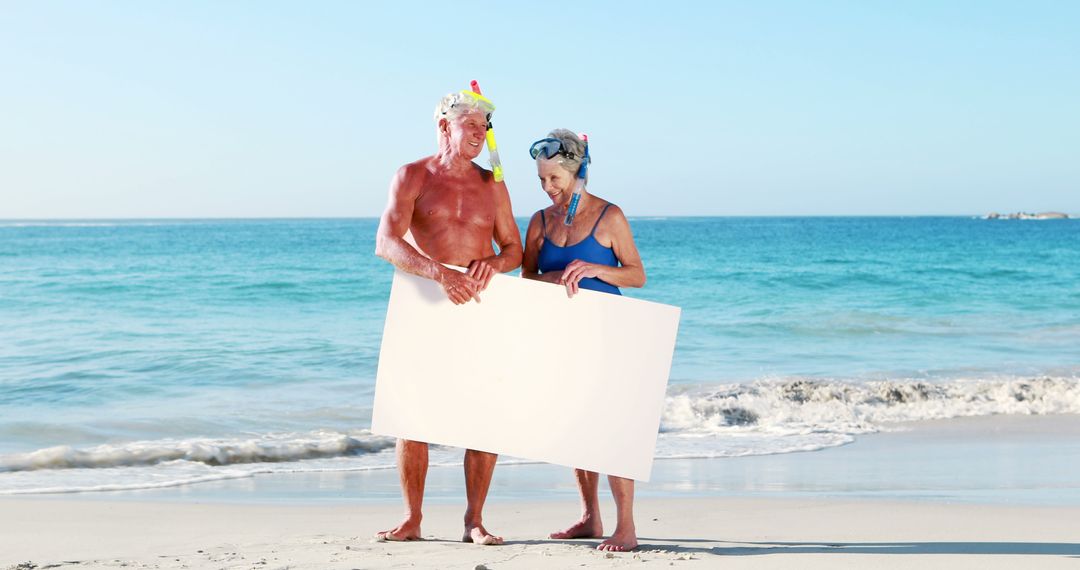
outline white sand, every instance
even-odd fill
[[[427,509],[423,530],[427,541],[403,544],[370,542],[370,535],[397,522],[400,506],[273,506],[81,500],[74,498],[0,499],[0,569],[30,561],[38,568],[299,568],[322,569],[383,568],[541,568],[602,567],[770,568],[1080,568],[1080,508],[990,506],[789,499],[701,499],[639,500],[636,511],[642,545],[637,552],[607,555],[594,549],[599,540],[553,541],[542,537],[572,521],[576,506],[562,503],[494,503],[487,508],[485,525],[508,538],[507,546],[485,547],[460,543],[462,508],[438,504]],[[604,514],[609,524],[615,520],[608,504]]]

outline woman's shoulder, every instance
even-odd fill
[[[547,208],[543,208],[533,213],[530,218],[527,231],[530,232],[541,230],[542,226],[545,225],[545,216],[551,217],[547,212]]]
[[[601,207],[601,216],[596,224],[595,236],[605,247],[610,247],[613,242],[623,239],[628,235],[629,227],[629,223],[623,211],[618,205],[611,202],[606,201]]]
[[[598,209],[601,211],[599,220],[602,225],[606,225],[612,222],[621,223],[625,222],[626,217],[622,209],[614,203],[600,198],[601,202]]]
[[[546,207],[540,209],[533,213],[530,219],[530,222],[534,222],[543,220],[551,217],[551,207]]]

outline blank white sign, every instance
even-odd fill
[[[680,316],[678,307],[585,290],[569,299],[561,286],[497,274],[477,304],[453,305],[436,282],[396,271],[392,286],[379,361],[372,424],[374,433],[430,443],[467,448],[590,470],[648,482]]]

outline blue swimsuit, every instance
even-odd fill
[[[607,204],[604,208],[588,236],[574,245],[560,247],[551,243],[546,237],[546,217],[543,210],[540,211],[543,225],[544,241],[540,249],[537,262],[540,273],[562,270],[575,259],[591,263],[619,267],[619,262],[612,248],[602,246],[596,239],[594,235],[601,219],[611,204]],[[579,281],[580,288],[620,295],[622,294],[618,288],[598,278],[585,278]]]

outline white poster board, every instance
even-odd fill
[[[484,451],[590,470],[648,482],[680,315],[678,307],[585,290],[570,299],[562,286],[497,274],[477,302],[454,306],[436,282],[396,271],[390,297],[378,367],[372,424],[373,433],[426,442]]]

